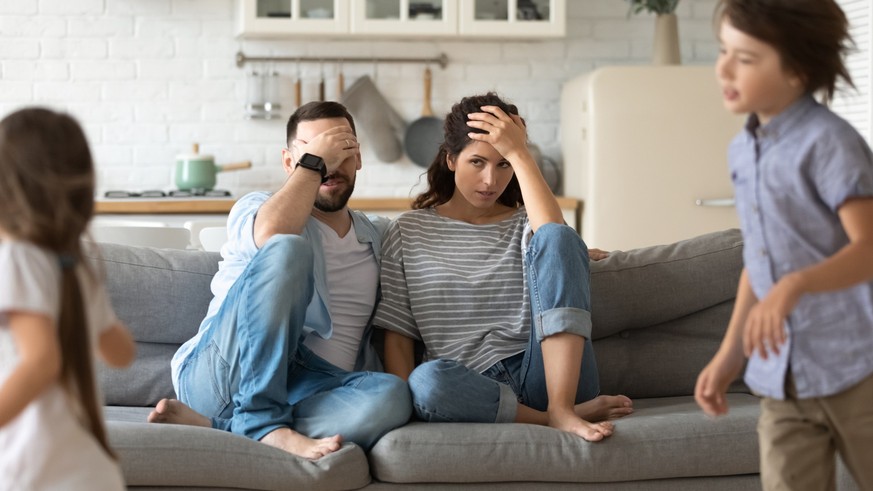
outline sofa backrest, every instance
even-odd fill
[[[738,230],[733,229],[703,235],[671,244],[624,251],[613,251],[607,259],[591,263],[591,280],[593,339],[601,380],[601,392],[605,394],[624,394],[632,398],[692,395],[697,376],[719,347],[730,318],[742,266],[742,236]],[[730,390],[746,392],[745,386],[738,380]]]
[[[98,363],[97,376],[108,405],[151,406],[164,397],[175,397],[170,376],[170,360],[180,345],[195,335],[211,300],[210,282],[217,271],[220,258],[219,253],[136,247],[105,243],[89,255],[105,273],[107,287],[116,314],[130,329],[137,344],[137,355],[133,365],[123,370],[110,369]]]
[[[742,241],[738,230],[730,230],[705,235],[673,244],[612,253],[608,259],[591,263],[593,337],[601,381],[601,392],[605,394],[624,394],[634,398],[691,395],[698,373],[717,350],[728,322],[742,265]],[[218,268],[219,254],[210,252],[165,250],[100,243],[99,251],[91,255],[105,272],[108,290],[117,315],[127,324],[137,342],[138,353],[135,363],[125,371],[98,367],[98,377],[108,405],[151,406],[163,397],[174,397],[170,376],[170,360],[180,345],[195,334],[211,300],[210,282]],[[734,390],[745,390],[743,384],[735,384]]]

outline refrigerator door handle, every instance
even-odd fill
[[[735,198],[721,198],[719,199],[696,199],[694,203],[698,206],[713,207],[731,207],[735,206]]]

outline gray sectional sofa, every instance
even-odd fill
[[[103,244],[93,256],[104,270],[115,310],[131,329],[138,343],[138,357],[129,370],[98,369],[98,378],[104,393],[110,438],[119,455],[129,487],[136,489],[250,489],[255,490],[428,489],[481,489],[728,490],[759,489],[756,425],[759,401],[738,381],[731,387],[729,415],[715,420],[706,418],[693,402],[693,387],[698,373],[716,350],[729,319],[741,266],[741,235],[734,229],[668,245],[615,253],[608,259],[592,264],[593,335],[603,394],[626,394],[635,400],[635,414],[617,421],[615,436],[593,444],[546,427],[518,424],[444,424],[412,422],[385,435],[368,455],[351,443],[319,461],[307,461],[245,438],[213,429],[144,423],[147,413],[161,397],[173,397],[169,365],[176,348],[194,334],[211,298],[209,284],[220,257],[214,253],[162,250]],[[839,476],[841,490],[856,489],[842,467]]]

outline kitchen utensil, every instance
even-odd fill
[[[561,184],[561,173],[559,165],[555,161],[548,157],[543,155],[539,147],[532,143],[528,143],[528,149],[538,166],[547,184],[553,193],[559,193]]]
[[[344,91],[344,79],[342,63],[340,62],[338,69],[337,81],[337,85],[336,100],[338,101],[342,100],[343,95]]]
[[[318,101],[325,101],[325,85],[324,68],[322,63],[320,66],[320,77],[318,89]]]
[[[429,67],[424,70],[424,91],[422,116],[411,123],[407,128],[404,141],[404,147],[407,154],[414,163],[423,167],[428,167],[432,162],[439,152],[439,148],[443,141],[443,120],[434,116],[431,104],[432,74]]]
[[[250,168],[252,163],[248,161],[217,166],[212,155],[199,154],[199,146],[196,142],[192,147],[192,154],[181,154],[176,156],[175,173],[175,185],[180,190],[203,191],[211,190],[215,185],[217,172]]]
[[[295,110],[302,105],[302,86],[300,72],[300,66],[298,61],[296,68],[296,74],[294,86],[294,96]]]
[[[358,131],[363,133],[367,140],[367,146],[373,150],[377,158],[383,162],[394,162],[401,158],[404,152],[403,139],[407,128],[406,123],[379,91],[369,75],[364,75],[351,84],[348,89],[342,95],[341,101],[347,108],[357,122]]]
[[[263,81],[260,73],[253,70],[247,74],[246,81],[246,94],[245,117],[248,119],[259,119],[263,117],[263,103],[264,99],[263,86]]]
[[[247,119],[273,119],[280,116],[281,105],[279,102],[279,74],[270,67],[267,67],[266,71],[253,71],[248,74],[246,82],[247,101],[245,107],[245,115]]]

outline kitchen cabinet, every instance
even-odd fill
[[[349,25],[348,16],[348,0],[240,0],[239,5],[239,34],[270,37],[277,36],[332,34],[344,34],[348,32]]]
[[[320,35],[338,37],[428,37],[479,37],[511,39],[561,37],[565,35],[566,15],[566,0],[239,0],[240,10],[238,34],[242,37],[292,37],[302,35]]]
[[[356,34],[383,35],[409,35],[422,36],[445,35],[456,35],[458,27],[458,3],[453,0],[431,0],[427,1],[413,0],[358,0],[352,2],[350,32]]]
[[[566,28],[566,0],[461,0],[459,16],[459,34],[463,36],[476,37],[503,37],[512,38],[535,37],[564,37]]]

